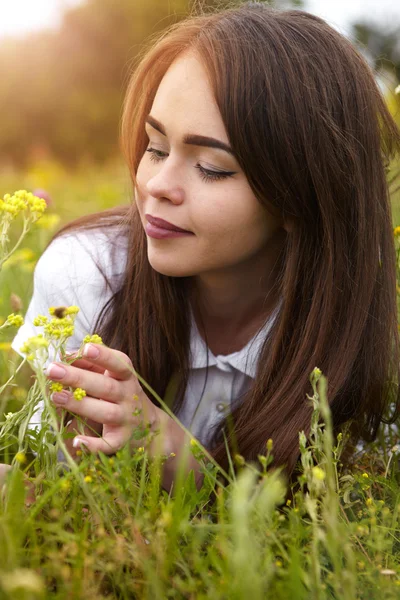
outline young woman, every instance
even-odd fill
[[[273,438],[275,465],[284,464],[289,474],[297,463],[299,430],[309,431],[311,408],[306,396],[311,390],[309,375],[317,365],[328,378],[328,393],[335,429],[351,420],[354,439],[374,439],[380,422],[398,409],[399,348],[396,301],[395,254],[385,166],[400,146],[400,137],[368,65],[351,43],[318,17],[299,10],[282,11],[251,1],[237,8],[188,18],[164,32],[143,56],[130,81],[124,106],[121,141],[134,186],[133,204],[80,219],[64,228],[43,254],[36,268],[33,299],[13,346],[17,351],[26,338],[35,334],[32,319],[52,305],[77,305],[81,308],[69,349],[77,349],[84,334],[97,332],[107,346],[88,345],[86,357],[69,366],[54,362],[47,369],[49,379],[85,389],[88,396],[80,403],[67,392],[52,395],[56,405],[84,419],[103,436],[79,435],[74,443],[84,443],[89,451],[111,453],[128,442],[138,418],[131,413],[140,407],[153,430],[163,429],[164,452],[177,454],[165,464],[165,484],[173,481],[175,465],[188,437],[140,385],[128,366],[132,365],[162,398],[172,395],[174,414],[209,449],[220,464],[227,468],[226,445],[250,461],[265,451],[266,440]]]

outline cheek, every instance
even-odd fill
[[[136,175],[135,197],[136,203],[140,211],[143,204],[143,199],[145,196],[145,192],[148,179],[148,175],[142,161],[139,165]]]
[[[213,241],[219,246],[223,245],[228,246],[232,245],[237,246],[244,242],[247,244],[255,243],[263,237],[268,236],[268,232],[275,229],[275,219],[267,217],[264,210],[253,197],[247,197],[242,193],[238,193],[235,189],[234,193],[224,195],[223,202],[208,203],[207,210],[203,210],[199,212],[195,219],[198,226],[198,230],[208,239]]]
[[[138,166],[138,168],[136,174],[136,180],[137,186],[141,187],[141,188],[145,185],[146,177],[146,166],[145,168],[143,157]]]
[[[248,258],[269,245],[281,225],[280,221],[265,211],[254,198],[248,198],[246,202],[243,196],[234,198],[230,210],[221,210],[209,215],[208,220],[208,231],[203,225],[204,238],[206,245],[204,249],[205,255],[222,264],[234,264]]]

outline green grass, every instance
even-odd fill
[[[56,450],[64,440],[63,433],[46,428],[29,437],[31,451],[25,451],[28,437],[22,433],[29,406],[45,393],[38,382],[31,388],[31,369],[27,366],[16,376],[17,385],[7,387],[0,396],[0,403],[7,412],[23,411],[0,424],[0,459],[14,465],[6,485],[0,493],[0,599],[38,598],[67,599],[114,598],[167,599],[295,599],[394,600],[400,598],[400,484],[398,436],[396,429],[382,429],[376,442],[363,449],[351,470],[341,470],[340,455],[343,439],[333,439],[326,393],[326,379],[315,372],[311,377],[314,410],[308,447],[300,436],[301,470],[296,487],[289,492],[280,472],[268,470],[273,447],[258,462],[248,465],[238,456],[231,458],[238,466],[238,473],[229,472],[230,482],[223,481],[216,466],[203,460],[205,483],[198,491],[191,476],[184,478],[182,470],[170,495],[160,487],[162,463],[170,458],[150,459],[146,452],[122,450],[115,457],[82,455],[72,469],[66,469],[56,460]],[[63,223],[81,214],[130,201],[129,179],[124,168],[116,164],[100,170],[87,168],[71,176],[51,163],[22,176],[0,175],[1,193],[18,189],[47,188],[54,201],[54,209]],[[1,313],[5,318],[11,311],[10,292],[18,293],[26,307],[31,291],[31,275],[34,264],[52,232],[37,226],[25,240],[20,258],[1,273]],[[1,385],[20,363],[18,355],[2,346]],[[400,201],[398,193],[393,200],[393,222],[400,225]],[[31,490],[27,496],[23,476],[31,481]],[[11,339],[11,331],[6,329],[3,340]],[[201,456],[201,448],[191,450]]]

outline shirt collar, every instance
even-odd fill
[[[207,347],[197,328],[192,309],[190,307],[191,317],[190,348],[191,354],[191,369],[207,368],[207,352],[208,354],[208,367],[216,366],[223,371],[231,371],[235,369],[255,379],[258,359],[262,345],[274,322],[282,303],[282,299],[276,307],[264,325],[246,345],[239,351],[226,355],[219,355],[215,356]]]

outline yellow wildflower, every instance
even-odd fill
[[[89,475],[88,475],[84,477],[84,481],[87,483],[91,483],[93,481],[91,476]]]
[[[83,340],[84,343],[90,343],[103,344],[102,339],[99,335],[95,334],[91,335],[87,335]]]
[[[367,498],[366,501],[366,505],[368,506],[372,506],[373,502],[373,499],[371,498]]]
[[[67,491],[69,490],[71,486],[69,481],[64,479],[64,480],[61,481],[60,486],[62,490]]]
[[[34,318],[33,323],[33,325],[36,326],[42,326],[48,323],[48,317],[43,315],[38,315]]]
[[[13,219],[21,213],[24,212],[27,217],[29,216],[33,222],[39,219],[43,214],[47,206],[45,200],[42,199],[25,190],[18,190],[13,195],[5,194],[2,200],[0,198],[0,214],[6,215],[11,220]]]
[[[398,226],[394,228],[393,233],[395,237],[396,237],[400,236],[400,226]]]
[[[21,347],[20,351],[25,354],[29,354],[27,355],[28,360],[33,360],[35,351],[39,350],[44,348],[47,349],[49,345],[49,341],[44,338],[42,334],[29,338]]]
[[[15,455],[15,459],[19,464],[23,464],[27,462],[27,460],[26,456],[23,452],[19,452]]]
[[[138,447],[137,450],[138,453],[143,453],[144,451],[144,447]]]
[[[52,382],[50,386],[50,391],[53,392],[61,392],[64,388],[63,389],[63,384],[59,382]]]
[[[368,473],[364,472],[362,475],[362,477],[368,479],[369,477]]]
[[[81,388],[76,388],[73,393],[75,400],[81,401],[87,394],[86,395],[86,391]]]
[[[74,327],[73,322],[69,316],[65,317],[54,317],[51,321],[43,325],[45,334],[52,338],[58,339],[63,338],[65,339],[73,335],[74,331]]]
[[[7,318],[4,327],[12,326],[19,327],[23,324],[24,320],[22,316],[11,313]]]
[[[65,313],[67,315],[75,315],[79,313],[79,307],[75,305],[74,305],[67,307]]]
[[[325,479],[326,475],[325,473],[320,467],[316,466],[312,468],[312,473],[314,478],[319,481],[323,481]]]

